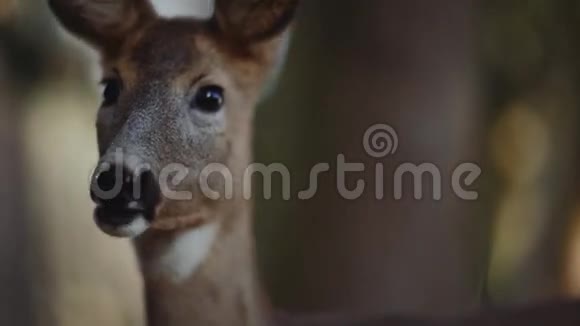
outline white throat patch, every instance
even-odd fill
[[[178,283],[185,281],[195,272],[207,257],[213,245],[219,229],[219,224],[213,223],[198,228],[182,232],[175,238],[161,254],[153,267],[156,273],[161,277],[167,278],[171,281]]]

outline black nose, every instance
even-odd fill
[[[128,218],[137,214],[143,214],[146,218],[151,219],[155,208],[160,200],[160,190],[154,174],[150,169],[142,167],[135,169],[130,169],[123,165],[106,163],[102,163],[96,170],[92,180],[91,189],[91,198],[99,207],[99,218],[106,219],[115,216],[125,216]],[[120,223],[129,221],[117,221]]]

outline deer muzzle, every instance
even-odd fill
[[[103,159],[95,170],[92,178],[90,192],[92,201],[97,205],[94,212],[95,221],[102,230],[110,235],[120,237],[136,237],[146,231],[154,218],[156,208],[160,201],[160,188],[154,173],[147,164],[131,164],[122,161]]]

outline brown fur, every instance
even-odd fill
[[[49,4],[52,10],[62,23],[68,30],[81,37],[92,45],[98,47],[101,51],[110,55],[117,53],[123,41],[123,36],[134,32],[149,22],[155,19],[155,14],[151,5],[148,0],[123,1],[112,2],[106,3],[102,1],[78,0],[50,0]]]
[[[284,34],[295,11],[297,0],[218,0],[216,16],[206,22],[189,19],[164,19],[156,16],[147,0],[121,0],[117,2],[98,0],[49,0],[52,9],[65,27],[101,51],[104,77],[118,78],[122,83],[121,97],[113,106],[101,108],[97,121],[98,144],[102,160],[108,160],[118,148],[137,158],[138,163],[147,163],[156,174],[167,164],[179,163],[189,167],[193,173],[177,188],[195,190],[191,201],[175,201],[164,199],[158,207],[150,229],[134,241],[145,278],[149,326],[216,325],[266,325],[267,315],[262,305],[255,273],[251,203],[241,199],[241,189],[237,189],[235,198],[231,200],[211,201],[201,194],[197,182],[201,167],[217,161],[228,166],[238,182],[251,160],[251,148],[253,112],[268,79],[280,60],[279,51]],[[219,231],[206,259],[188,280],[180,283],[149,273],[148,266],[186,230],[199,228],[209,223],[218,223]],[[189,106],[196,89],[213,83],[225,89],[226,100],[222,115],[210,116],[192,112]],[[220,183],[216,181],[213,189],[220,189]]]
[[[217,31],[226,31],[222,34],[228,35],[231,38],[241,42],[245,42],[249,40],[258,41],[271,38],[282,32],[289,24],[293,18],[298,4],[298,0],[272,0],[266,1],[244,0],[233,1],[225,0],[216,0],[217,13],[212,25]]]
[[[250,326],[266,324],[267,313],[260,303],[260,290],[254,271],[254,261],[251,234],[251,216],[241,216],[237,209],[219,217],[223,222],[217,240],[207,260],[200,268],[195,275],[183,283],[177,284],[163,279],[155,278],[146,280],[147,304],[149,325],[166,325],[177,326],[200,325],[245,325]],[[137,241],[137,249],[141,258],[146,260],[149,254],[154,254],[151,249],[163,247],[172,237],[172,231],[160,233],[151,232]]]

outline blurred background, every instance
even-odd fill
[[[403,162],[433,162],[447,175],[461,162],[476,162],[482,167],[483,174],[472,188],[481,193],[477,201],[463,201],[452,194],[450,186],[444,183],[443,200],[414,200],[410,194],[397,202],[388,190],[383,200],[377,200],[372,192],[354,201],[343,200],[336,191],[336,181],[329,175],[323,177],[316,197],[307,201],[283,200],[281,195],[257,202],[257,231],[261,275],[275,304],[291,311],[334,311],[445,316],[463,314],[487,304],[498,305],[535,302],[552,298],[580,295],[580,44],[580,3],[575,0],[486,0],[385,0],[363,1],[338,0],[332,1],[303,1],[287,65],[277,92],[259,108],[256,124],[256,162],[285,164],[292,170],[293,185],[305,190],[311,167],[320,162],[336,162],[337,154],[344,153],[349,162],[363,162],[373,166],[380,161],[366,155],[361,141],[367,127],[384,122],[396,128],[400,141],[398,152],[382,161],[388,172]],[[140,283],[130,243],[106,237],[93,224],[88,189],[89,176],[97,159],[94,119],[100,101],[97,56],[58,28],[43,0],[0,0],[0,269],[0,325],[143,325]],[[211,7],[205,0],[154,1],[166,14],[192,12],[205,17]],[[374,185],[374,173],[368,172],[353,176]]]

